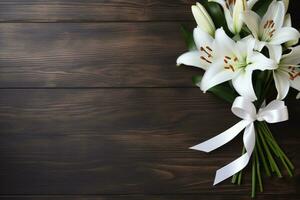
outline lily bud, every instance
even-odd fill
[[[196,3],[196,5],[194,5],[191,7],[192,11],[193,14],[198,26],[204,31],[208,33],[213,36],[215,32],[215,26],[210,16],[206,10],[200,3]]]
[[[242,16],[243,12],[247,9],[247,4],[246,0],[236,0],[233,11],[233,30],[236,34],[240,32],[242,28],[243,24],[243,21]]]

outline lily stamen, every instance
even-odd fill
[[[208,58],[212,57],[212,56],[205,48],[201,47],[200,50],[205,52],[208,56]],[[208,48],[208,50],[209,50],[209,49]],[[210,50],[211,50],[211,49],[210,48]]]
[[[232,57],[226,56],[224,58],[224,62],[225,64],[224,69],[228,70],[232,70],[230,71],[235,72],[235,69],[233,65],[231,64],[237,65],[233,63],[236,63],[238,60],[237,56],[236,58],[235,56],[232,60]]]
[[[200,58],[208,63],[211,63],[209,64],[213,63],[207,59],[203,56],[200,57]]]
[[[263,27],[264,28],[262,36],[262,38],[266,40],[270,40],[273,36],[276,30],[274,27],[275,27],[275,22],[272,20],[267,20]]]
[[[231,72],[235,72],[235,70],[233,66],[231,65],[227,65],[229,66],[225,66],[224,69],[227,69],[233,71]]]
[[[299,72],[295,74],[294,74],[290,72],[289,71],[290,79],[290,80],[294,81],[296,78],[300,76],[300,72]]]
[[[212,49],[208,46],[206,46],[206,50],[207,49],[212,52]]]
[[[290,66],[288,68],[290,71],[288,73],[290,77],[290,81],[291,79],[292,81],[296,79],[296,78],[300,76],[300,72],[298,72],[296,71],[296,67]]]

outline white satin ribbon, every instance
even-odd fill
[[[235,99],[231,108],[232,112],[242,120],[224,132],[204,142],[190,148],[191,149],[207,152],[210,152],[224,145],[233,139],[244,129],[243,141],[246,151],[243,155],[227,165],[217,170],[214,182],[214,186],[215,185],[232,176],[247,166],[255,146],[255,135],[254,121],[265,121],[269,123],[275,123],[284,121],[288,120],[288,110],[283,101],[275,100],[269,103],[267,106],[260,108],[258,112],[256,112],[256,109],[253,103],[249,99],[240,96]]]

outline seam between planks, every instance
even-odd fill
[[[145,21],[123,20],[111,20],[107,21],[95,20],[55,20],[51,21],[37,20],[9,20],[1,21],[0,19],[0,24],[9,23],[47,23],[51,24],[52,23],[146,23],[169,22],[173,23],[178,22],[185,22],[189,23],[192,22],[196,22],[193,20],[153,20]]]

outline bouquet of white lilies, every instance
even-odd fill
[[[277,164],[278,160],[282,163],[289,175],[293,176],[293,165],[284,152],[279,146],[268,127],[268,123],[276,123],[288,120],[288,110],[283,101],[290,91],[290,87],[300,92],[300,46],[296,46],[300,37],[300,33],[291,25],[291,16],[287,12],[289,0],[278,1],[274,0],[203,0],[192,6],[192,12],[198,25],[191,34],[185,27],[181,27],[189,49],[177,59],[177,65],[186,65],[200,68],[204,70],[204,75],[194,77],[194,82],[204,92],[208,91],[232,103],[232,112],[242,120],[227,130],[211,139],[190,148],[192,149],[209,152],[226,144],[244,130],[243,137],[244,148],[241,157],[228,164],[217,171],[214,184],[217,184],[231,176],[234,184],[241,184],[242,171],[252,160],[252,197],[255,197],[257,182],[259,190],[263,191],[261,170],[264,169],[266,175],[271,176],[273,172],[279,177],[283,176]]]

